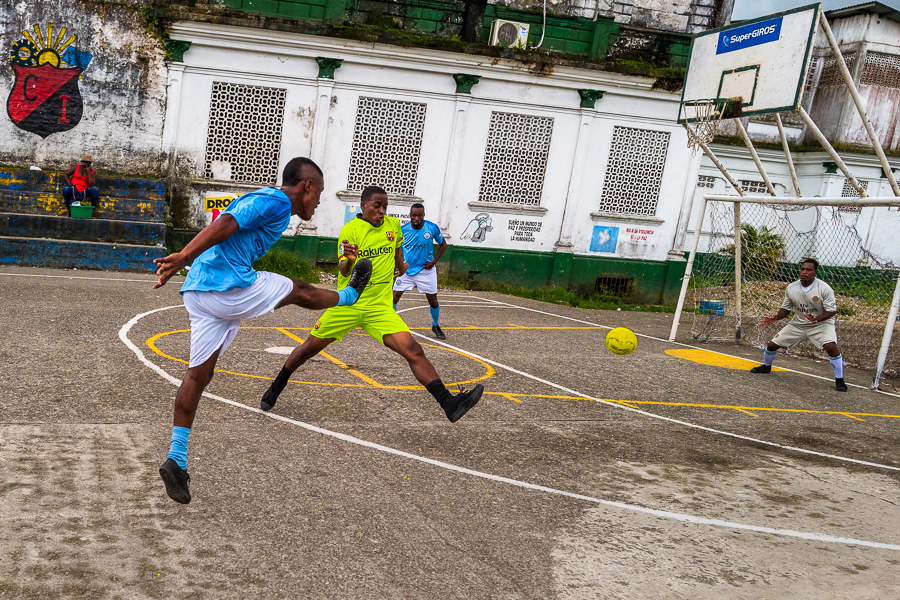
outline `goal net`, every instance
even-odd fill
[[[837,323],[838,343],[847,364],[869,370],[875,369],[898,275],[898,253],[896,239],[900,217],[897,206],[811,205],[789,205],[740,202],[741,244],[741,289],[738,303],[735,279],[735,202],[709,201],[684,307],[694,309],[691,334],[695,341],[735,341],[739,330],[742,341],[762,348],[788,321],[783,320],[765,328],[758,324],[761,317],[775,314],[782,304],[786,285],[799,278],[799,264],[805,258],[815,258],[819,263],[818,277],[834,288],[837,301]],[[895,328],[883,375],[885,384],[900,386],[900,329]],[[796,354],[827,358],[807,341],[789,351]]]

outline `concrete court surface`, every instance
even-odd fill
[[[399,307],[446,383],[482,380],[488,392],[478,406],[453,426],[414,380],[404,361],[358,331],[297,371],[272,413],[260,414],[257,402],[289,350],[307,335],[318,314],[291,307],[247,323],[218,364],[219,370],[200,405],[188,452],[193,503],[181,506],[168,499],[157,471],[168,450],[173,399],[188,356],[188,321],[175,281],[155,292],[149,275],[1,267],[0,280],[0,598],[751,598],[900,598],[899,397],[854,387],[846,395],[835,392],[828,363],[778,358],[788,370],[757,377],[744,370],[761,354],[751,347],[707,346],[701,351],[664,341],[672,315],[582,310],[485,293],[441,291],[446,346],[434,341],[424,297],[407,292]],[[605,327],[619,324],[643,334],[634,354],[619,358],[604,348]],[[846,380],[865,387],[871,375],[849,370]]]

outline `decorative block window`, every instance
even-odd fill
[[[540,206],[543,185],[554,120],[550,118],[499,112],[492,112],[483,164],[478,201],[486,202],[530,206]]]
[[[707,188],[711,189],[715,187],[715,177],[702,175],[698,177],[697,187],[702,188]]]
[[[600,205],[601,212],[655,216],[670,137],[670,133],[629,127],[618,126],[614,128]]]
[[[833,55],[830,54],[822,58],[821,75],[819,80],[818,87],[825,87],[846,85],[844,79],[837,61]],[[855,52],[849,52],[842,54],[848,69],[852,74],[854,67],[857,56]]]
[[[349,170],[348,190],[360,191],[371,185],[377,185],[385,189],[389,194],[414,196],[427,104],[360,97],[358,103]]]
[[[845,179],[842,189],[841,197],[850,197],[852,198],[859,197],[859,193],[852,184],[849,179]],[[862,207],[856,206],[839,206],[837,211],[841,212],[860,213]],[[865,180],[858,180],[863,189],[867,189],[869,181]]]
[[[867,52],[864,66],[860,81],[861,85],[874,85],[889,88],[900,89],[900,56],[890,54],[875,52]]]
[[[745,180],[741,180],[740,184],[746,193],[752,195],[768,195],[769,192],[765,182]]]
[[[814,92],[814,86],[816,78],[822,64],[822,57],[811,57],[808,68],[807,76],[804,85],[801,102],[801,105],[804,109],[809,110]]]
[[[205,161],[205,177],[209,178],[274,185],[277,181],[286,94],[285,89],[218,82],[214,82],[211,97]]]

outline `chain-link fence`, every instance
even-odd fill
[[[741,315],[739,324],[736,314],[735,277],[735,203],[711,201],[707,206],[707,215],[685,305],[695,309],[691,333],[696,341],[722,340],[735,341],[738,326],[743,341],[760,347],[765,345],[787,321],[780,321],[768,327],[759,326],[760,317],[775,314],[782,304],[786,285],[798,279],[801,259],[812,257],[820,263],[817,276],[832,287],[836,295],[838,343],[846,364],[874,371],[898,275],[897,265],[867,249],[877,212],[860,221],[860,207],[771,205],[741,202]],[[884,384],[900,387],[900,327],[895,329],[883,376]],[[825,358],[824,353],[816,350],[808,341],[793,348],[792,353]]]

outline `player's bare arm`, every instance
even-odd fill
[[[825,321],[836,315],[836,311],[826,311],[819,315],[814,315],[810,313],[803,313],[804,315],[810,322],[815,323]]]
[[[157,266],[158,281],[152,288],[156,289],[162,287],[171,277],[205,251],[227,239],[239,230],[238,222],[228,213],[222,215],[208,227],[203,230],[180,252],[174,253],[162,258],[158,258],[153,261]]]
[[[760,319],[759,323],[764,326],[770,325],[788,316],[789,313],[790,312],[782,308],[775,315],[765,316]]]
[[[347,260],[340,260],[339,265],[339,271],[344,277],[349,275],[358,256],[358,245],[352,244],[347,240],[342,240],[341,242],[343,249],[342,257]]]
[[[438,250],[435,254],[433,260],[429,261],[424,264],[423,269],[429,270],[433,268],[440,259],[444,253],[447,247],[446,239],[440,245]]]

